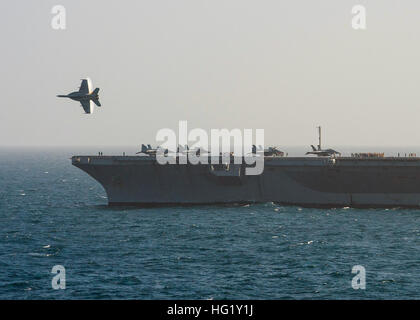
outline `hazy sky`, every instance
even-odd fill
[[[71,0],[43,1],[5,1],[0,2],[1,71],[0,146],[135,145],[154,142],[157,130],[166,127],[177,129],[179,120],[188,120],[190,128],[264,128],[266,144],[287,145],[317,144],[317,124],[323,126],[325,144],[331,147],[339,145],[381,146],[416,145],[420,144],[420,0],[371,0],[367,1],[329,0],[258,1],[253,0],[164,0],[108,1]],[[66,94],[78,88],[81,77],[91,76],[94,86],[100,87],[100,99],[103,106],[90,115],[85,115],[78,102],[57,98],[56,94]],[[353,30],[351,26],[351,7],[358,4],[365,5],[367,12],[367,30]],[[51,26],[51,8],[59,3],[67,9],[67,30],[53,30]]]

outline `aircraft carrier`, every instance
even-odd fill
[[[204,164],[174,164],[160,165],[153,155],[125,156],[72,156],[72,164],[89,174],[103,186],[107,194],[109,205],[136,205],[140,206],[239,203],[273,202],[284,204],[314,207],[420,207],[420,158],[414,156],[406,157],[385,157],[381,154],[357,154],[349,157],[333,156],[318,154],[318,156],[293,157],[274,155],[264,156],[264,172],[259,175],[244,175],[246,164],[227,163],[218,165]]]

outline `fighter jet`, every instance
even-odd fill
[[[57,95],[57,97],[64,97],[72,99],[80,102],[86,114],[91,114],[94,110],[94,102],[97,106],[101,106],[98,93],[100,88],[97,88],[92,91],[92,83],[89,77],[85,79],[82,79],[81,85],[78,91],[73,92],[67,95]]]
[[[341,153],[332,149],[316,149],[315,146],[311,145],[312,151],[306,152],[306,155],[311,154],[319,156],[329,156],[340,155]]]
[[[153,149],[149,143],[146,147],[146,145],[142,144],[141,149],[138,153],[137,151],[136,154],[145,154],[151,156],[156,156],[157,152],[163,149],[159,146],[155,149]],[[164,149],[163,152],[166,156],[167,155],[169,151],[168,149]]]
[[[142,144],[141,149],[138,153],[137,151],[136,154],[140,154],[142,153],[148,155],[155,155],[157,151],[157,149],[152,149],[151,145],[149,143],[146,147],[146,145]]]
[[[260,145],[259,144],[258,149],[254,144],[252,147],[252,154],[263,153],[264,153],[264,156],[278,156],[282,157],[284,156],[284,152],[280,150],[276,147],[269,147],[265,149]]]
[[[191,149],[190,149],[188,145],[182,146],[183,145],[179,145],[177,149],[177,153],[180,154],[194,154],[199,157],[202,153],[205,154],[209,152],[203,148],[199,147]]]
[[[321,128],[320,126],[316,128],[318,128],[319,136],[319,141],[318,148],[317,148],[313,145],[311,145],[312,151],[306,152],[306,155],[311,154],[318,156],[330,156],[341,155],[341,153],[332,149],[322,149],[321,144]]]
[[[278,156],[282,157],[284,156],[284,152],[280,150],[276,147],[269,147],[266,149],[264,149],[264,156]]]

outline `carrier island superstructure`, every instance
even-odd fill
[[[103,186],[107,194],[109,205],[133,205],[144,206],[237,203],[272,202],[283,204],[316,207],[420,207],[420,158],[413,155],[406,157],[386,157],[382,154],[354,154],[348,157],[342,156],[331,149],[323,150],[320,145],[307,156],[297,157],[289,157],[277,152],[264,153],[264,171],[258,175],[245,175],[246,164],[225,163],[220,165],[204,164],[182,164],[162,165],[158,163],[154,154],[143,154],[135,156],[72,156],[72,164],[89,174]]]

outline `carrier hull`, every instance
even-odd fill
[[[153,157],[141,156],[73,156],[72,164],[89,174],[103,186],[107,194],[109,205],[128,205],[149,206],[267,202],[275,202],[285,204],[315,207],[420,207],[420,158],[385,158],[363,159],[342,157],[334,159],[326,157],[265,157],[263,174],[253,176],[244,174],[245,165],[230,165],[229,169],[219,171],[209,164],[185,164],[159,165]]]

